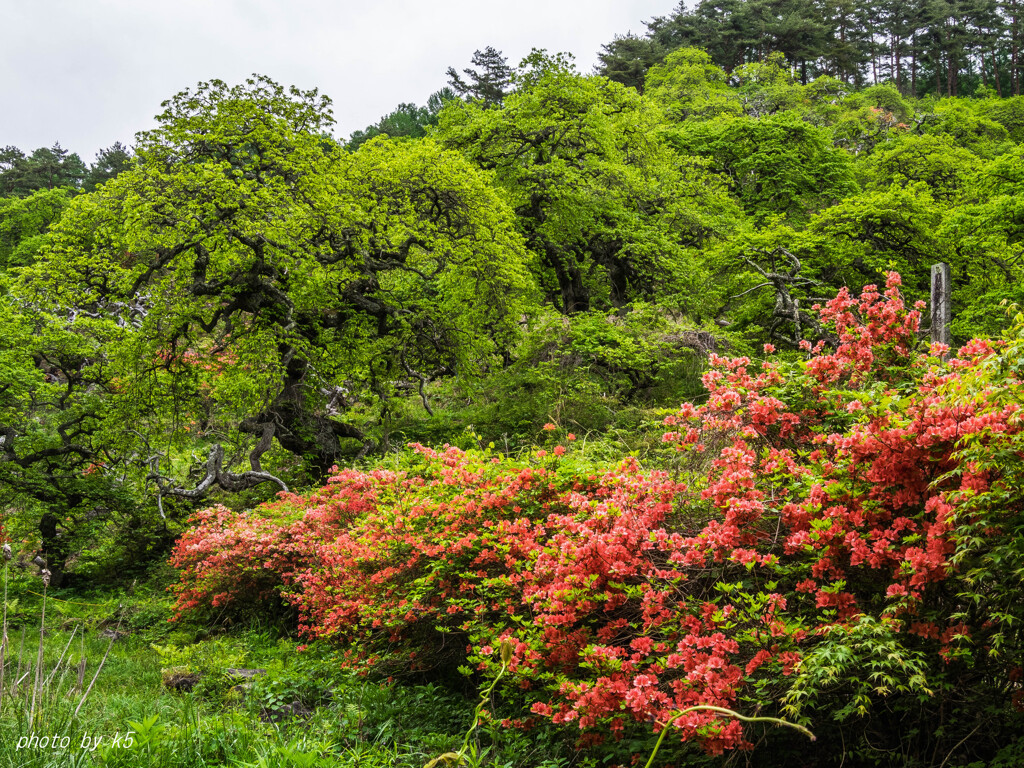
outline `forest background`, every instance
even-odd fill
[[[330,100],[256,76],[238,86],[212,80],[168,99],[153,129],[101,152],[91,167],[61,146],[0,154],[0,491],[4,536],[18,554],[5,569],[5,614],[23,625],[39,610],[38,556],[52,600],[109,603],[109,614],[81,620],[131,628],[125,647],[167,660],[163,682],[206,679],[189,697],[207,719],[144,744],[169,765],[254,760],[424,764],[434,757],[492,765],[628,764],[647,757],[668,725],[659,763],[1014,765],[1020,760],[1021,616],[1020,330],[1024,113],[1016,4],[926,2],[913,7],[739,2],[683,8],[605,46],[597,73],[579,73],[570,55],[535,51],[516,67],[487,47],[421,107],[407,103],[343,142],[333,138]],[[933,263],[952,267],[952,348],[928,346],[920,317]],[[403,733],[349,699],[354,673],[369,676],[380,712],[409,696],[437,716]],[[239,702],[225,670],[267,641],[276,667]],[[255,738],[223,739],[227,706],[250,735],[290,707],[273,754]],[[742,721],[704,706],[785,719],[812,729],[819,738]],[[34,726],[35,693],[29,717],[10,718],[10,744]]]

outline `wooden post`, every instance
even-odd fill
[[[950,344],[950,335],[949,326],[951,319],[951,290],[950,267],[945,263],[938,263],[931,266],[931,301],[930,305],[931,317],[930,333],[932,343]]]

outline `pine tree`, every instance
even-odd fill
[[[598,56],[600,64],[595,67],[596,73],[642,92],[647,72],[650,68],[661,61],[664,57],[660,44],[650,38],[639,37],[630,33],[624,36],[616,36],[612,42],[603,46]]]
[[[87,191],[94,191],[98,185],[114,178],[131,165],[132,159],[131,152],[120,142],[115,142],[112,146],[100,150],[95,161],[90,168],[85,178],[83,189]]]
[[[65,187],[76,189],[80,188],[86,175],[86,166],[78,155],[62,148],[59,143],[55,143],[51,148],[37,148],[30,156],[25,156],[18,148],[9,146],[0,151],[0,196],[26,196],[37,190]]]
[[[481,100],[486,106],[499,105],[510,91],[512,80],[512,69],[508,66],[506,57],[499,51],[488,45],[483,51],[478,50],[474,52],[471,62],[477,69],[465,68],[462,73],[467,77],[465,81],[453,67],[448,68],[447,73],[450,85],[455,92],[468,99]]]
[[[832,76],[856,87],[864,86],[865,79],[865,68],[871,57],[871,49],[872,41],[865,7],[856,0],[825,0],[821,7],[823,22],[828,32],[829,41],[821,56],[822,73]]]

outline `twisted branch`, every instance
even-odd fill
[[[230,492],[236,492],[255,487],[265,482],[275,482],[285,493],[289,490],[287,485],[279,478],[261,469],[258,453],[251,457],[251,464],[255,469],[238,473],[232,473],[223,469],[224,450],[222,444],[218,443],[211,448],[206,464],[206,474],[195,487],[190,489],[172,485],[170,479],[159,473],[159,456],[153,456],[150,460],[151,470],[146,479],[155,482],[158,490],[158,506],[161,517],[166,518],[161,501],[164,496],[173,496],[195,500],[201,499],[215,486]]]

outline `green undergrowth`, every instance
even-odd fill
[[[568,317],[545,314],[533,319],[509,364],[486,371],[480,380],[436,381],[423,386],[420,397],[389,398],[377,424],[365,424],[387,448],[418,442],[428,445],[457,444],[467,449],[475,444],[466,437],[470,432],[510,454],[529,448],[543,438],[543,425],[553,421],[573,433],[606,441],[617,450],[631,452],[636,442],[651,431],[637,428],[655,418],[664,408],[676,408],[680,402],[698,400],[706,394],[701,383],[708,352],[743,349],[742,340],[717,328],[713,334],[676,319],[666,309],[638,302],[619,312],[587,312]]]
[[[0,705],[0,765],[27,768],[230,766],[237,768],[317,767],[416,768],[461,765],[483,768],[597,768],[603,765],[629,765],[636,756],[642,765],[651,751],[652,740],[611,742],[576,751],[573,734],[547,725],[526,731],[503,727],[495,721],[525,713],[508,711],[499,698],[484,696],[483,710],[494,715],[473,726],[481,691],[473,677],[398,682],[363,677],[341,669],[342,649],[322,644],[304,645],[277,626],[253,624],[228,630],[197,623],[171,623],[172,602],[164,590],[169,574],[161,568],[145,583],[117,591],[91,593],[51,590],[47,593],[41,692],[32,713],[30,685],[11,691],[11,682],[33,665],[39,646],[42,591],[28,572],[12,576],[8,601],[9,651],[5,694]],[[724,763],[667,740],[653,765],[697,768]],[[1010,745],[1002,760],[969,768],[1008,768],[1019,764],[1019,745]],[[87,661],[81,684],[75,684],[81,658]],[[248,679],[231,670],[264,670]],[[776,765],[796,765],[787,751]],[[180,680],[192,680],[192,684],[173,688]],[[458,755],[462,762],[439,758]]]
[[[255,625],[226,632],[199,625],[169,623],[171,603],[158,582],[116,592],[83,594],[51,589],[47,595],[40,684],[34,685],[43,597],[28,575],[12,575],[8,600],[8,649],[5,693],[0,709],[0,765],[36,768],[75,766],[187,767],[197,766],[342,766],[418,768],[468,742],[465,765],[535,768],[598,765],[575,756],[565,737],[551,730],[526,733],[486,723],[472,729],[477,692],[468,680],[436,680],[415,684],[369,679],[341,669],[339,649],[315,644],[307,647],[275,627]],[[80,684],[77,673],[83,656],[87,664]],[[262,670],[247,679],[239,670]],[[28,673],[20,686],[11,682]]]

